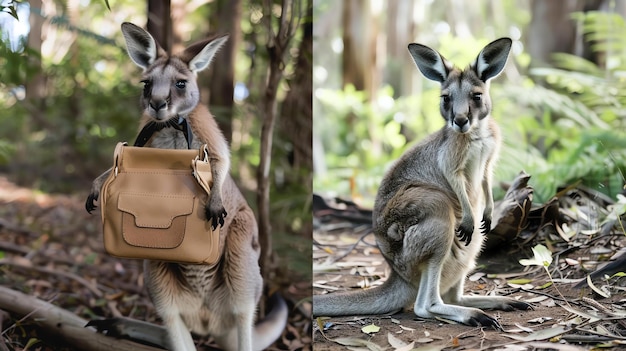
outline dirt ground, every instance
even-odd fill
[[[88,320],[124,316],[157,324],[161,323],[144,288],[141,260],[120,259],[109,256],[103,249],[99,214],[89,216],[83,207],[86,193],[73,196],[43,194],[16,186],[0,176],[0,285],[49,302]],[[277,261],[277,266],[267,284],[268,290],[280,292],[287,302],[290,313],[288,325],[282,336],[269,350],[311,350],[311,331],[310,304],[311,285],[310,280],[299,277],[297,273],[289,270],[289,263]],[[75,350],[72,346],[41,329],[35,321],[0,310],[0,351],[27,350]],[[197,350],[215,350],[215,345],[210,337],[195,337]]]
[[[570,243],[554,244],[552,252],[562,250],[550,267],[554,285],[545,287],[551,280],[543,267],[535,266],[524,267],[518,263],[519,258],[531,258],[530,245],[525,248],[502,248],[501,254],[481,258],[475,271],[466,281],[465,294],[492,294],[512,297],[530,303],[534,309],[527,311],[485,311],[502,324],[503,331],[454,324],[444,321],[422,319],[415,316],[411,308],[393,315],[317,318],[313,338],[313,350],[577,350],[587,350],[599,347],[626,350],[626,315],[625,278],[613,278],[607,281],[596,281],[596,285],[612,295],[607,299],[595,293],[590,287],[574,288],[577,282],[600,263],[624,246],[624,234],[617,231],[601,240],[573,239]],[[381,285],[388,275],[389,269],[375,245],[374,237],[367,225],[359,225],[343,221],[331,221],[319,225],[314,233],[314,295]]]

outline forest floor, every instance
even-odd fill
[[[144,287],[141,261],[115,258],[105,254],[102,242],[100,214],[88,215],[83,207],[86,194],[72,196],[43,194],[26,188],[18,187],[0,176],[0,285],[51,303],[87,320],[124,316],[156,324],[161,324]],[[310,350],[312,324],[310,316],[311,305],[310,301],[311,287],[310,279],[289,270],[289,263],[283,263],[273,271],[275,276],[266,284],[271,291],[279,291],[287,302],[290,311],[288,325],[280,339],[268,350]],[[76,350],[71,345],[48,331],[41,328],[37,321],[0,309],[0,350]],[[194,337],[198,350],[214,350],[215,346],[210,337],[200,338]]]
[[[503,330],[463,326],[450,321],[423,319],[415,316],[411,307],[393,314],[373,316],[318,317],[314,326],[313,345],[314,350],[531,350],[586,350],[596,348],[626,349],[626,278],[620,275],[595,279],[593,285],[604,297],[595,292],[585,281],[587,274],[620,253],[620,248],[626,247],[626,238],[618,223],[607,232],[600,230],[581,230],[567,214],[578,211],[582,218],[586,207],[561,209],[561,228],[572,234],[564,239],[554,230],[545,230],[525,242],[515,241],[481,256],[477,268],[466,280],[465,293],[472,295],[494,295],[509,296],[529,303],[534,307],[527,311],[486,311],[500,322]],[[356,223],[348,218],[354,214],[351,208],[341,212],[346,206],[338,203],[316,215],[317,225],[313,235],[314,242],[313,261],[313,294],[323,294],[381,285],[389,275],[389,268],[376,246],[370,225]],[[549,267],[551,278],[542,265],[523,267],[518,259],[533,258],[531,247],[538,243],[547,244],[555,259]],[[574,287],[582,280],[582,287]],[[333,214],[325,217],[322,212]],[[570,228],[578,228],[573,234]]]

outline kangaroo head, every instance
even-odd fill
[[[489,94],[489,80],[497,76],[505,66],[512,43],[510,38],[500,38],[487,45],[479,54],[472,64],[463,70],[456,67],[435,50],[420,44],[409,44],[408,49],[420,71],[427,78],[441,83],[441,92],[440,111],[448,126],[460,133],[468,133],[475,123],[489,116],[491,109],[491,102]]]
[[[142,82],[144,86],[141,102],[143,114],[157,121],[166,121],[177,116],[183,118],[196,107],[199,102],[199,89],[197,83],[197,72],[201,71],[208,67],[217,51],[221,48],[228,38],[227,36],[203,40],[188,47],[180,53],[173,55],[168,55],[147,31],[131,23],[123,23],[121,27],[126,42],[128,54],[134,63],[143,69]]]

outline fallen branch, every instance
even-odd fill
[[[126,351],[155,351],[160,349],[125,340],[116,339],[100,334],[89,328],[84,328],[88,321],[66,310],[36,298],[8,288],[0,286],[0,309],[10,312],[20,318],[29,315],[27,320],[43,329],[46,333],[57,336],[75,349],[88,351],[97,350],[107,351],[111,350]]]
[[[33,270],[40,273],[59,276],[75,281],[85,287],[89,290],[98,298],[103,298],[104,294],[93,284],[84,278],[70,272],[55,270],[43,267],[31,266],[20,263],[2,259],[0,262],[0,266],[5,265],[16,267],[23,269],[29,270]],[[117,309],[115,304],[112,301],[106,300],[107,306],[115,317],[121,317],[122,315]]]

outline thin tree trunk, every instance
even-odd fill
[[[261,132],[260,161],[257,171],[257,201],[259,217],[259,240],[261,248],[260,264],[263,275],[266,276],[271,262],[272,250],[270,212],[270,182],[269,178],[274,129],[276,114],[276,98],[279,84],[283,76],[284,65],[283,60],[293,35],[292,21],[294,11],[291,0],[282,0],[282,11],[278,31],[275,35],[272,26],[272,2],[268,0],[264,2],[264,16],[269,37],[267,47],[269,58],[269,65],[267,83],[262,109],[263,118]]]
[[[214,60],[213,67],[211,74],[211,79],[208,80],[210,91],[209,105],[215,113],[220,127],[228,141],[231,142],[232,136],[233,99],[235,66],[237,49],[242,37],[240,26],[241,18],[241,0],[217,0],[217,33],[221,35],[225,34],[229,34],[229,39]]]
[[[185,38],[186,32],[189,28],[185,24],[185,22],[189,13],[187,3],[189,2],[185,0],[171,0],[170,9],[170,14],[172,33],[172,53],[181,52],[184,48],[183,38]]]
[[[298,56],[294,71],[298,73],[289,81],[289,90],[282,105],[280,126],[282,134],[293,146],[293,156],[290,161],[293,170],[288,177],[288,182],[303,185],[305,193],[308,197],[303,199],[302,207],[304,211],[305,201],[310,202],[312,191],[312,170],[313,166],[312,141],[312,83],[313,43],[313,11],[311,0],[307,0],[306,20],[303,24],[303,34]],[[312,230],[312,221],[305,221],[300,231],[301,235],[310,237]]]
[[[376,69],[375,59],[376,57],[376,46],[375,33],[377,29],[376,24],[371,15],[370,3],[359,0],[347,0],[343,2],[343,54],[342,59],[343,81],[343,85],[352,84],[359,91],[365,91],[368,99],[374,98],[374,76]]]
[[[533,0],[531,4],[532,17],[526,37],[528,39],[526,44],[528,52],[533,59],[532,66],[543,66],[550,65],[551,61],[551,55],[556,52],[573,53],[575,46],[575,22],[571,17],[572,12],[583,10],[583,2],[578,0],[574,1],[541,1]]]
[[[148,0],[147,30],[161,46],[165,50],[169,53],[171,53],[173,32],[170,12],[171,0]]]

